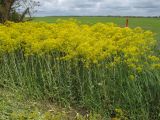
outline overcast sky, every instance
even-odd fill
[[[37,0],[35,1],[40,1],[41,6],[38,9],[38,13],[37,11],[36,16],[61,16],[78,15],[82,16],[84,15],[88,16],[89,15],[93,16],[98,15],[109,15],[136,16],[160,16],[160,0]]]

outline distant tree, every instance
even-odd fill
[[[37,6],[39,6],[39,2],[37,2],[33,0],[0,0],[0,23],[4,23],[4,22],[9,20],[10,21],[18,22],[23,21],[26,15],[30,16],[29,17],[29,21],[31,19],[31,15],[35,12],[34,8]]]

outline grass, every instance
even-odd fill
[[[21,93],[10,91],[7,89],[2,89],[1,87],[0,92],[0,120],[86,120],[87,114],[88,113],[82,114],[81,110],[70,108],[63,108],[59,106],[55,103],[48,101],[37,101],[30,99],[24,97]],[[90,115],[89,117],[94,119],[91,120],[102,120],[102,118],[100,115],[96,114],[88,114]]]
[[[64,20],[71,18],[77,19],[79,21],[83,24],[94,24],[98,22],[102,22],[103,23],[108,22],[112,22],[117,24],[123,27],[125,26],[125,24],[126,18],[122,17],[36,17],[35,16],[34,21],[42,21],[50,23],[56,22],[59,19],[66,19]],[[129,27],[135,28],[136,27],[141,27],[146,30],[150,30],[154,32],[155,34],[156,32],[156,39],[160,40],[160,18],[129,18]]]
[[[32,57],[28,59],[31,62],[27,62],[12,56],[8,56],[8,60],[6,57],[4,64],[0,65],[3,69],[0,76],[2,83],[5,83],[4,86],[11,87],[13,91],[8,93],[8,89],[1,90],[0,97],[0,108],[2,120],[27,120],[33,117],[33,120],[39,120],[41,116],[43,118],[49,115],[49,118],[43,120],[49,120],[55,113],[53,115],[48,111],[51,109],[45,109],[49,103],[58,103],[66,108],[75,106],[76,109],[80,108],[82,112],[83,111],[92,111],[97,112],[106,117],[102,120],[106,120],[110,118],[113,111],[119,111],[118,115],[121,120],[160,120],[160,103],[158,102],[160,98],[159,89],[160,91],[160,75],[158,71],[147,71],[136,75],[136,79],[132,80],[128,79],[126,68],[122,66],[119,66],[113,69],[108,69],[104,66],[100,67],[93,66],[92,68],[85,68],[78,63],[65,62],[61,62],[54,60],[55,64],[49,61],[44,57],[40,58]],[[61,118],[66,117],[63,111],[58,112],[58,119],[51,119],[52,120],[61,120]],[[99,120],[101,119],[88,119],[91,120]],[[37,101],[46,101],[46,103],[42,102]],[[14,64],[17,60],[18,64]],[[77,120],[84,120],[82,119],[74,119]],[[51,73],[55,71],[55,74]],[[56,108],[54,105],[52,108]],[[74,120],[73,118],[68,120]],[[76,112],[71,112],[74,114]]]

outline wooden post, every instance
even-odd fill
[[[127,16],[126,18],[126,27],[130,26],[129,25],[129,20]]]

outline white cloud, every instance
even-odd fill
[[[140,15],[147,16],[159,16],[160,14],[160,0],[37,0],[35,1],[40,1],[41,5],[38,9],[38,11],[36,14],[36,15],[43,16],[49,16],[60,15],[58,16],[65,15],[107,15],[125,15],[142,16]]]

